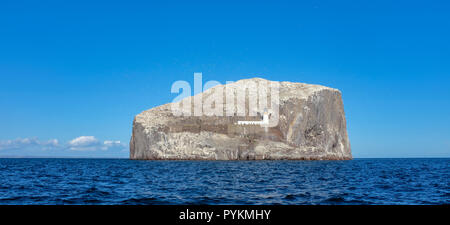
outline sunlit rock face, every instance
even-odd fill
[[[200,95],[186,98],[192,104],[190,116],[174,114],[175,103],[167,104],[150,109],[141,113],[135,117],[130,145],[130,158],[146,160],[300,160],[345,160],[352,159],[350,143],[348,138],[342,96],[339,90],[317,85],[298,83],[269,81],[257,78],[238,81],[230,84],[216,86],[207,90]],[[277,99],[276,104],[270,103],[270,110],[263,110],[248,101],[258,96],[259,88],[247,88],[249,83],[266,84],[278,87],[277,92],[267,92],[268,99]],[[194,115],[194,98],[200,98],[201,103],[210,103],[207,98],[215,93],[223,94],[223,99],[213,103],[214,107],[219,107],[224,115]],[[245,115],[234,112],[228,113],[226,93],[231,90],[235,92],[240,89],[246,89],[244,99],[233,98],[235,102],[244,101]],[[231,107],[237,112],[241,106]],[[248,113],[256,111],[256,115]]]

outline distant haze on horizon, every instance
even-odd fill
[[[178,95],[169,93],[172,83],[178,80],[185,80],[193,84],[193,72],[203,72],[203,81],[216,80],[222,83],[255,77],[278,81],[289,81],[325,85],[342,91],[352,152],[355,158],[422,157],[450,157],[450,56],[450,3],[446,1],[389,1],[363,2],[361,1],[288,1],[256,2],[229,1],[221,3],[208,1],[163,1],[159,2],[127,1],[112,2],[108,1],[6,1],[0,8],[0,131],[0,157],[127,157],[133,117],[140,112],[171,101]]]

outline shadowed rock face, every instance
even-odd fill
[[[256,125],[237,125],[237,121],[246,120],[260,120],[261,116],[239,116],[235,115],[225,116],[175,116],[172,112],[172,103],[153,108],[143,112],[135,117],[130,145],[130,155],[131,159],[204,160],[279,160],[283,159],[306,160],[344,160],[352,158],[350,144],[347,133],[346,122],[341,94],[339,90],[317,85],[313,85],[298,83],[269,81],[257,78],[237,81],[231,84],[217,86],[205,91],[202,98],[204,102],[208,95],[217,91],[225,90],[230,87],[243,87],[249,82],[264,82],[279,85],[279,105],[278,122],[275,126],[267,127]],[[247,90],[246,101],[257,95],[258,89]],[[244,106],[247,112],[251,107],[248,103]],[[227,103],[224,96],[223,104]],[[224,112],[227,106],[223,106]]]

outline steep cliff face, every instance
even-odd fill
[[[226,98],[213,104],[223,104],[224,116],[175,116],[173,112],[174,103],[159,106],[143,112],[135,117],[130,145],[130,159],[165,159],[170,160],[177,159],[214,160],[278,160],[284,159],[307,160],[344,160],[352,158],[350,144],[347,133],[346,122],[341,94],[338,90],[322,86],[287,82],[276,82],[255,78],[240,81],[230,84],[217,86],[207,90],[202,94],[200,101],[204,104],[210,94],[246,87],[248,83],[261,83],[276,84],[279,88],[276,105],[271,105],[272,109],[276,106],[277,110],[271,116],[272,123],[268,126],[256,124],[239,124],[238,121],[260,121],[262,117],[261,109],[257,109],[252,105],[248,101],[258,95],[259,88],[248,88],[245,97],[245,105],[246,115],[227,114]],[[192,104],[198,96],[188,97]],[[257,115],[247,115],[252,110],[257,111]],[[272,92],[268,92],[268,98],[275,96]]]

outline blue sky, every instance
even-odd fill
[[[325,85],[340,89],[343,93],[349,134],[354,157],[450,157],[450,12],[450,4],[446,1],[316,1],[160,1],[1,1],[0,13],[0,156],[107,157],[127,157],[133,117],[142,111],[171,101],[177,95],[170,93],[171,84],[177,80],[193,81],[193,72],[203,72],[203,80],[233,81],[256,76],[272,80],[301,82]]]

